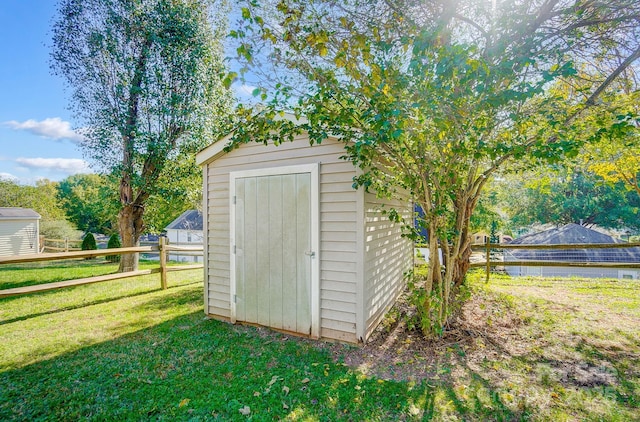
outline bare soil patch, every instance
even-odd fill
[[[441,339],[427,340],[419,330],[407,328],[407,321],[413,310],[404,297],[399,300],[387,319],[383,322],[365,345],[356,347],[333,344],[328,345],[337,360],[342,359],[349,366],[367,375],[389,380],[406,381],[438,380],[455,383],[477,374],[495,386],[503,385],[509,377],[536,377],[534,369],[527,375],[503,368],[492,367],[491,362],[509,362],[513,359],[528,362],[534,367],[542,367],[549,371],[549,376],[566,387],[594,387],[615,385],[617,381],[616,371],[611,364],[612,359],[623,356],[638,359],[638,353],[617,345],[592,345],[593,339],[587,339],[574,333],[563,331],[565,327],[557,326],[558,333],[540,333],[546,327],[530,326],[530,321],[496,294],[478,289],[464,305]],[[567,299],[565,294],[548,289],[533,288],[536,297],[548,299],[547,304],[552,311],[582,313],[585,309]],[[573,352],[585,346],[595,347],[605,355],[600,359],[586,360],[583,354]],[[613,323],[600,308],[591,303],[587,310],[599,316],[595,320],[597,327]],[[620,322],[621,315],[609,315]],[[562,339],[558,344],[549,338]]]
[[[522,337],[518,329],[524,324],[519,316],[502,302],[485,294],[475,294],[464,306],[440,339],[426,339],[419,329],[408,329],[407,322],[414,311],[403,296],[388,315],[395,315],[390,322],[389,317],[379,326],[366,344],[359,347],[347,347],[335,344],[330,346],[337,359],[341,357],[347,365],[368,375],[391,380],[410,380],[419,381],[427,379],[437,380],[449,377],[452,372],[463,370],[477,371],[485,360],[493,360],[526,354],[532,345],[529,339]]]

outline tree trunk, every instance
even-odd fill
[[[456,210],[456,234],[450,237],[442,236],[439,240],[436,234],[448,231],[442,221],[435,217],[428,222],[429,228],[429,244],[430,248],[429,263],[429,270],[425,286],[427,293],[423,306],[422,316],[427,317],[431,321],[421,321],[424,334],[429,337],[442,335],[453,310],[457,308],[457,295],[459,288],[464,282],[466,274],[470,267],[471,245],[469,237],[470,218],[476,203],[475,198],[468,195],[459,200]],[[438,248],[442,248],[442,263],[439,257]],[[444,264],[444,271],[441,270]]]
[[[135,247],[139,246],[139,239],[143,229],[143,216],[144,208],[133,204],[127,204],[120,210],[118,218],[119,230],[122,241],[122,247]],[[139,253],[125,254],[121,256],[119,272],[136,271],[138,268]]]

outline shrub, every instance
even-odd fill
[[[97,250],[97,246],[95,238],[93,234],[89,232],[84,237],[82,241],[81,248],[81,249],[85,251],[92,250]],[[84,258],[88,260],[94,258],[92,257],[91,257]]]
[[[121,247],[121,242],[117,233],[115,233],[110,236],[107,246],[108,249],[119,248]],[[109,262],[115,263],[120,261],[120,255],[108,255],[104,258]]]
[[[40,223],[40,235],[44,236],[49,239],[82,239],[82,231],[78,230],[67,220],[42,220]]]
[[[82,251],[83,250],[97,250],[97,244],[95,238],[93,234],[89,232],[90,233],[87,233],[83,239],[81,246]]]

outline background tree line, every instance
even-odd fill
[[[76,174],[57,182],[44,179],[37,181],[35,185],[23,185],[10,180],[0,179],[0,207],[21,207],[33,209],[41,215],[41,234],[51,238],[69,238],[76,239],[88,232],[108,235],[118,233],[117,222],[119,205],[118,196],[118,179],[113,176],[94,174]],[[158,187],[158,193],[151,196],[147,205],[146,233],[156,234],[161,233],[168,224],[180,215],[183,211],[200,207],[201,201],[201,174],[195,163],[190,161],[189,176],[183,178],[182,182],[175,184],[165,180],[164,186]]]

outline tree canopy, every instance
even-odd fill
[[[626,188],[622,182],[608,183],[596,174],[592,173],[578,165],[547,167],[528,172],[521,176],[511,176],[503,180],[496,189],[502,206],[510,217],[510,226],[521,227],[537,224],[554,224],[561,225],[569,223],[588,225],[597,225],[604,228],[640,230],[640,196]]]
[[[87,140],[82,145],[86,155],[106,173],[118,175],[120,208],[118,218],[118,227],[124,247],[135,246],[145,229],[144,215],[146,203],[153,194],[160,194],[158,180],[165,176],[170,162],[181,160],[183,155],[201,148],[217,136],[220,120],[228,108],[230,97],[221,80],[224,69],[220,39],[226,29],[226,7],[224,3],[206,0],[62,0],[59,5],[58,16],[53,28],[52,69],[65,79],[72,92],[73,108],[83,126],[81,131]],[[122,257],[120,271],[137,269],[137,255]],[[171,183],[179,183],[179,174],[175,174]]]
[[[57,195],[58,183],[45,179],[38,180],[34,186],[30,185],[22,185],[10,180],[0,179],[0,207],[19,207],[32,209],[41,215],[43,221],[65,220],[65,212],[57,200]]]
[[[96,174],[79,174],[67,177],[59,183],[57,195],[69,221],[73,222],[79,229],[85,232],[104,233],[110,233],[117,228],[118,198],[116,181],[111,181],[106,177]]]
[[[430,234],[429,270],[422,310],[426,332],[442,332],[455,300],[455,294],[469,267],[470,220],[488,180],[500,170],[513,170],[576,155],[584,143],[594,141],[635,121],[635,115],[614,116],[604,112],[595,126],[580,119],[586,113],[610,109],[607,94],[618,90],[640,56],[640,4],[631,0],[595,2],[585,0],[431,1],[329,1],[285,0],[272,3],[245,2],[241,12],[245,22],[231,33],[238,41],[238,58],[257,76],[260,64],[271,61],[280,70],[254,91],[266,103],[258,109],[240,108],[241,122],[229,149],[243,142],[288,141],[298,132],[307,132],[315,144],[330,136],[345,140],[346,157],[363,170],[355,183],[380,195],[394,195],[407,189],[425,212],[425,222]],[[301,125],[275,118],[283,108],[307,117]],[[443,249],[443,263],[436,251]]]

